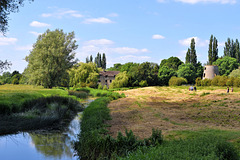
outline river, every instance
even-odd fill
[[[0,136],[0,160],[43,160],[41,159],[48,160],[74,160],[78,158],[74,155],[75,153],[73,147],[73,141],[77,140],[77,136],[80,132],[80,118],[82,113],[80,111],[76,117],[72,120],[67,128],[63,132],[57,131],[48,131],[44,130],[32,132],[22,132],[18,134],[12,135]],[[84,102],[85,106],[94,100],[89,98],[86,102]]]

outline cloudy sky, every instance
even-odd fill
[[[240,22],[239,18],[240,12],[240,1],[236,0],[100,0],[36,0],[30,4],[26,1],[25,6],[20,8],[20,13],[11,13],[9,23],[10,27],[5,37],[0,36],[0,60],[8,60],[12,62],[11,72],[15,70],[22,72],[27,65],[24,59],[29,53],[39,34],[43,33],[48,29],[52,30],[61,29],[65,32],[75,32],[76,39],[79,46],[76,52],[76,57],[81,61],[85,61],[86,57],[90,55],[96,56],[97,52],[105,53],[107,57],[107,67],[111,67],[115,63],[138,62],[144,62],[146,61],[159,63],[164,59],[174,56],[178,57],[184,61],[186,51],[190,44],[190,40],[193,36],[196,41],[196,47],[198,60],[205,64],[207,60],[208,43],[211,33],[219,40],[219,56],[223,56],[223,46],[228,37],[233,39],[240,38]]]

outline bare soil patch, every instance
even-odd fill
[[[225,89],[210,90],[188,91],[187,86],[186,88],[170,87],[147,87],[145,88],[141,88],[119,92],[124,94],[128,97],[112,101],[108,106],[111,111],[112,120],[108,121],[107,124],[111,125],[110,129],[110,135],[116,137],[118,132],[120,131],[124,134],[125,129],[132,130],[134,134],[142,138],[146,138],[150,136],[153,128],[162,130],[163,134],[167,134],[171,131],[178,130],[195,130],[207,128],[230,130],[240,130],[240,92],[235,92],[227,94]]]

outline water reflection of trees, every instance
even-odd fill
[[[58,133],[53,133],[49,134],[28,134],[31,136],[33,144],[34,144],[37,151],[41,153],[47,157],[53,157],[59,159],[60,159],[63,157],[69,157],[71,158],[73,154],[71,150],[71,141],[70,137],[66,134]]]

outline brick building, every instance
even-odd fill
[[[116,75],[121,72],[117,71],[100,71],[99,76],[100,74],[99,80],[99,84],[100,82],[102,86],[106,85],[108,87],[108,89],[113,80],[115,80]]]

